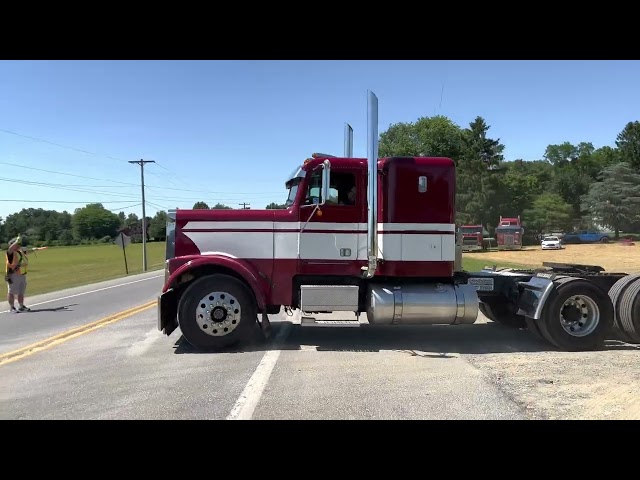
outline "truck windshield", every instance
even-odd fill
[[[298,166],[291,174],[286,181],[285,185],[288,190],[288,196],[285,204],[288,208],[294,201],[297,193],[298,187],[301,181],[305,177],[306,173],[302,166]]]
[[[285,204],[287,207],[292,205],[295,199],[297,193],[298,187],[301,181],[301,178],[294,178],[294,179],[287,183],[288,192],[288,196],[286,201]]]

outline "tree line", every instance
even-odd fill
[[[66,211],[62,212],[39,208],[27,208],[7,216],[4,220],[0,217],[0,247],[6,250],[8,240],[18,235],[23,236],[24,245],[35,246],[66,246],[97,243],[110,243],[121,230],[131,236],[133,243],[141,241],[142,221],[136,214],[125,215],[122,211],[117,214],[107,209],[101,203],[93,203],[77,209],[72,213]],[[162,241],[166,238],[166,228],[167,214],[163,211],[158,211],[155,216],[146,218],[147,228],[147,237]]]
[[[456,224],[482,224],[492,235],[501,215],[510,217],[521,216],[527,237],[531,242],[539,234],[576,229],[603,228],[614,230],[616,239],[623,232],[640,232],[640,121],[627,122],[614,140],[615,146],[595,146],[590,142],[549,144],[541,159],[505,161],[503,154],[505,146],[498,138],[490,138],[490,127],[484,118],[478,116],[466,127],[461,127],[445,116],[439,115],[393,124],[380,135],[379,156],[444,156],[454,159],[457,169]],[[0,243],[4,249],[8,239],[19,234],[25,235],[28,243],[34,246],[76,245],[86,243],[109,242],[122,230],[131,235],[134,242],[141,239],[141,221],[135,214],[115,213],[95,202],[72,212],[29,208],[0,219]],[[164,241],[167,213],[160,210],[154,217],[147,217],[147,238]],[[210,208],[203,200],[192,205],[194,209],[232,209],[219,202]],[[285,208],[284,204],[272,202],[264,207],[268,209]]]
[[[414,122],[392,124],[380,137],[379,156],[444,156],[454,159],[457,167],[456,224],[481,224],[493,234],[501,216],[514,217],[521,216],[526,235],[531,242],[539,234],[592,228],[613,230],[617,239],[621,232],[640,232],[640,121],[627,122],[615,139],[615,147],[607,146],[596,147],[590,142],[551,144],[546,147],[542,158],[526,161],[521,159],[506,161],[503,155],[505,147],[498,138],[491,138],[489,134],[490,127],[482,117],[477,117],[464,129],[445,116],[422,117]]]
[[[42,246],[67,246],[98,243],[110,243],[121,231],[130,236],[133,243],[142,242],[142,219],[133,213],[127,215],[123,212],[116,213],[107,209],[100,203],[93,203],[77,209],[73,213],[39,208],[27,208],[7,216],[4,220],[0,216],[0,249],[6,249],[8,240],[21,234],[25,245],[37,247]],[[155,216],[146,218],[147,238],[151,241],[165,241],[166,235],[167,211],[158,211]],[[196,202],[192,209],[209,209],[207,202]],[[228,206],[217,202],[211,209],[232,209]],[[272,202],[266,208],[285,208],[284,204],[280,205]]]

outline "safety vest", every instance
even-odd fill
[[[15,255],[16,253],[19,257],[17,270],[13,273],[17,273],[23,275],[27,275],[28,260],[27,256],[19,250],[12,253]],[[5,271],[8,272],[11,264],[9,261],[9,252],[7,252],[5,259]]]

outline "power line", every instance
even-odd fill
[[[82,185],[65,186],[67,185],[45,182],[38,182],[19,179],[0,177],[0,182],[15,183],[59,190],[86,193],[92,193],[104,195],[113,196],[124,198],[136,198],[136,194],[117,192],[101,191],[95,189],[100,187],[113,188],[110,186],[98,186],[86,185],[86,188],[75,188]],[[178,201],[202,201],[202,196],[196,197],[167,197],[166,195],[160,196],[151,195],[149,198],[156,199]],[[223,202],[233,202],[237,199],[221,198],[215,198],[216,201]],[[263,197],[266,199],[274,197],[270,195]],[[144,188],[149,188],[146,184]],[[253,196],[250,198],[259,198]]]
[[[84,201],[75,201],[53,200],[45,200],[7,199],[0,199],[0,202],[6,202],[29,203],[53,203],[76,204],[91,204],[102,203],[100,204],[109,203],[127,203],[131,201],[130,199],[128,200],[113,201],[109,200],[105,201],[96,200]]]
[[[109,211],[113,212],[117,211],[121,211],[125,209],[132,208],[140,205],[142,204],[138,203],[137,204],[126,206],[121,207],[114,209],[109,209]]]
[[[133,186],[138,187],[136,183],[118,181],[104,178],[99,178],[61,172],[44,169],[5,162],[0,162],[0,164],[31,170],[60,175],[92,180],[99,181],[106,181],[116,183],[125,186]],[[163,187],[152,185],[145,185],[149,188],[167,190],[182,191],[194,193],[222,194],[225,195],[251,195],[255,192],[225,192],[204,190],[184,189],[167,187]],[[278,192],[270,192],[260,193],[260,195],[270,196],[273,195],[280,195],[285,191],[280,191]]]
[[[4,178],[0,177],[0,181],[5,182],[22,184],[42,187],[55,189],[60,190],[72,191],[84,193],[93,193],[105,195],[116,196],[123,198],[126,197],[134,198],[137,196],[132,194],[111,192],[97,191],[95,189],[79,188],[61,187],[55,184],[49,184],[45,182],[38,182],[16,179]]]
[[[18,179],[6,178],[0,177],[0,182],[16,183],[45,188],[49,188],[59,190],[76,192],[97,194],[125,198],[135,198],[138,196],[132,193],[110,192],[97,190],[93,189],[81,188],[66,187],[59,184],[55,184],[43,182],[37,182]],[[189,201],[202,201],[203,197],[184,197],[150,196],[145,195],[146,198],[182,202]],[[236,199],[228,199],[214,198],[213,200],[220,203],[229,202],[234,202]],[[147,186],[145,183],[145,190]]]
[[[250,205],[250,203],[242,202],[244,203],[240,203],[237,205],[242,205],[243,209],[248,209],[247,207],[251,206]]]
[[[129,161],[128,163],[132,164],[136,164],[140,166],[141,176],[142,209],[142,233],[143,255],[143,271],[146,272],[147,270],[147,263],[146,240],[146,223],[145,200],[144,170],[144,166],[149,163],[156,163],[152,160],[144,160],[142,159],[137,161]]]
[[[6,133],[17,136],[52,145],[78,152],[99,157],[112,159],[117,161],[128,162],[124,159],[112,156],[88,151],[83,149],[54,142],[44,139],[27,135],[4,129],[0,129],[0,131]],[[182,181],[179,175],[155,160],[153,162],[157,164],[161,168],[172,174],[176,178]],[[150,174],[162,179],[163,178],[152,171],[149,171]],[[177,185],[170,179],[166,178],[167,181],[177,187]],[[189,182],[182,182],[188,187]],[[187,188],[181,190],[194,191]],[[48,173],[57,173],[49,171]],[[124,184],[124,182],[115,182],[120,183]]]
[[[168,210],[168,208],[154,203],[149,201],[146,202],[157,210],[159,209],[162,210]]]
[[[185,186],[189,187],[188,183],[182,181],[180,177],[174,172],[172,171],[160,164],[156,161],[156,165],[159,166],[168,172],[175,178],[185,185]],[[175,186],[179,188],[179,186],[171,179],[163,177],[150,170],[150,174],[151,173],[155,176],[162,179],[165,179],[170,183]]]
[[[36,141],[49,144],[87,154],[111,159],[119,161],[125,162],[127,161],[116,157],[110,156],[87,151],[87,150],[80,149],[73,147],[56,143],[43,139],[22,134],[4,129],[0,129],[2,132],[26,138]]]

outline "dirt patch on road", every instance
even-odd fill
[[[535,417],[553,419],[601,419],[640,420],[640,369],[638,365],[638,349],[627,351],[613,351],[572,354],[553,352],[472,356],[467,360],[490,376],[498,386],[514,400],[520,404]]]
[[[581,419],[598,420],[603,419],[626,420],[640,420],[640,345],[632,345],[610,339],[604,351],[571,353],[567,352],[548,351],[546,345],[541,343],[544,351],[473,354],[464,355],[467,361],[481,371],[512,400],[521,405],[531,418],[562,419],[576,420]],[[493,323],[482,316],[478,323]],[[518,341],[513,341],[515,349]]]
[[[640,273],[640,243],[630,246],[625,246],[620,243],[612,243],[608,244],[566,245],[564,249],[557,251],[543,251],[538,247],[526,247],[520,251],[493,251],[481,253],[464,253],[465,257],[486,261],[487,264],[505,262],[531,266],[541,266],[543,262],[574,263],[580,264],[599,265],[605,268],[609,272]]]

